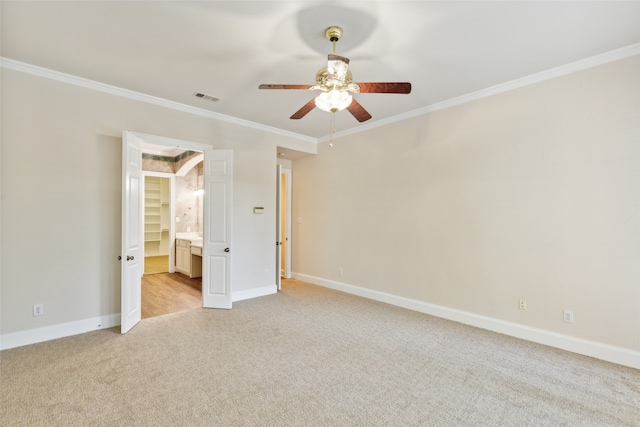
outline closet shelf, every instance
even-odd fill
[[[169,240],[169,226],[170,202],[169,179],[159,177],[145,176],[145,182],[144,201],[145,205],[144,212],[144,234],[145,256],[157,256],[168,255],[171,246]]]

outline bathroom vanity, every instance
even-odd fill
[[[175,267],[176,271],[186,275],[191,278],[202,277],[202,237],[186,235],[179,235],[182,234],[177,232],[175,246],[176,251],[175,258]]]

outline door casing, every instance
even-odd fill
[[[280,172],[280,178],[277,185],[281,186],[282,178],[283,174],[285,177],[285,187],[283,193],[285,204],[282,214],[284,217],[284,239],[281,240],[284,247],[284,278],[289,279],[292,275],[291,262],[292,252],[291,248],[292,218],[292,169],[282,164]]]

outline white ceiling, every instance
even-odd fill
[[[408,81],[414,86],[410,95],[360,94],[355,97],[374,116],[368,123],[415,111],[437,103],[640,42],[640,1],[531,1],[339,1],[14,1],[1,1],[1,53],[3,57],[215,112],[220,114],[314,138],[326,137],[331,131],[330,114],[315,109],[300,121],[288,117],[316,95],[307,91],[257,90],[260,83],[313,84],[316,71],[326,65],[326,57],[333,47],[323,34],[328,26],[341,25],[345,34],[337,46],[337,53],[349,57],[355,82]],[[361,126],[347,111],[336,114],[336,130],[342,131]],[[197,91],[222,99],[214,104],[192,96]]]

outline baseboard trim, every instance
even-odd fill
[[[389,304],[484,329],[587,356],[629,367],[640,369],[640,352],[574,337],[528,326],[428,303],[330,280],[299,273],[293,273],[293,278],[298,280]]]
[[[56,339],[102,329],[113,327],[120,325],[121,315],[118,313],[98,317],[60,324],[11,333],[0,335],[0,350],[4,350]]]
[[[250,289],[242,291],[232,292],[231,298],[233,302],[260,297],[277,293],[277,285],[273,284],[273,285],[264,286],[264,287]]]
[[[0,350],[4,350],[38,343],[84,333],[96,330],[109,328],[120,325],[121,319],[120,313],[103,316],[71,322],[22,331],[0,335]],[[269,295],[277,293],[277,284],[232,293],[232,302]]]

